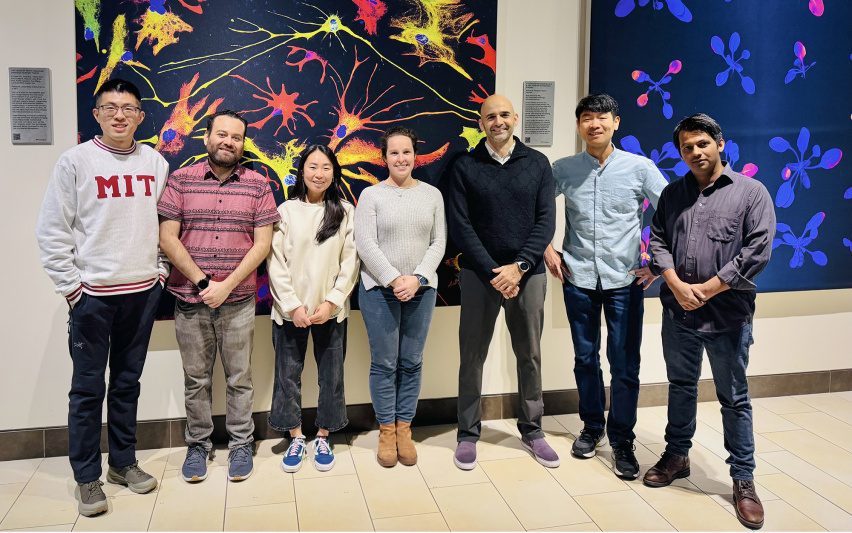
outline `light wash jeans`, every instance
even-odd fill
[[[409,423],[414,417],[421,387],[423,352],[436,301],[436,290],[430,287],[421,287],[410,301],[403,302],[396,298],[392,288],[381,287],[365,290],[362,283],[359,290],[359,303],[368,334],[371,353],[371,363],[369,380],[371,396],[377,420],[383,425],[394,424],[396,420]]]
[[[189,446],[202,445],[209,451],[212,447],[210,436],[213,432],[212,409],[212,374],[217,352],[221,355],[226,381],[226,428],[230,437],[228,447],[232,449],[253,442],[254,423],[252,417],[253,396],[252,375],[250,366],[255,324],[255,301],[253,296],[237,302],[224,304],[214,310],[204,304],[191,304],[178,299],[175,308],[175,331],[183,363],[185,382],[185,403],[187,418],[185,440]]]

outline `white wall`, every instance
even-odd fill
[[[71,366],[67,348],[66,305],[40,267],[34,232],[35,220],[50,171],[61,152],[76,143],[74,4],[73,0],[0,0],[0,77],[0,158],[4,163],[5,186],[0,197],[0,226],[5,230],[3,270],[5,304],[0,310],[0,430],[65,425]],[[523,80],[555,80],[557,89],[555,145],[543,151],[552,159],[575,153],[577,144],[572,110],[582,91],[580,32],[583,26],[580,0],[500,0],[498,16],[498,67],[497,88],[520,108]],[[852,290],[759,294],[750,375],[852,368]],[[9,134],[7,67],[49,67],[52,72],[54,144],[47,146],[12,146]],[[184,416],[182,372],[172,322],[156,323],[145,370],[139,416],[141,420]],[[422,398],[456,397],[458,308],[437,309],[425,354]],[[571,340],[560,290],[551,284],[546,302],[546,325],[543,342],[544,387],[548,390],[573,388]],[[350,320],[349,350],[346,365],[347,403],[369,403],[367,383],[369,363],[366,334],[358,312]],[[517,390],[513,357],[506,327],[499,325],[490,348],[483,393],[493,394]],[[255,411],[265,411],[270,406],[273,360],[269,317],[258,317],[253,363],[256,395]],[[641,378],[643,383],[666,382],[659,337],[661,307],[656,299],[646,303],[645,337]],[[315,366],[309,362],[304,377],[305,407],[316,406]],[[217,364],[214,397],[216,414],[224,413],[224,384],[221,366]],[[565,221],[559,222],[557,242],[561,239]]]

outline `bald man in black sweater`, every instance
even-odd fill
[[[519,118],[510,101],[502,95],[492,95],[482,103],[479,125],[487,136],[473,151],[458,158],[450,171],[448,219],[450,235],[462,253],[459,259],[461,299],[459,392],[458,399],[458,446],[454,459],[456,466],[467,471],[476,466],[476,446],[481,430],[481,393],[483,368],[499,311],[503,307],[517,362],[519,396],[518,423],[523,445],[540,464],[552,468],[559,466],[559,457],[546,442],[540,425],[543,412],[540,343],[543,324],[543,307],[546,291],[546,277],[543,253],[555,234],[555,186],[549,161],[543,154],[522,144],[512,133]]]

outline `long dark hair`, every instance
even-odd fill
[[[316,243],[320,244],[337,233],[346,214],[340,189],[342,185],[342,170],[333,151],[324,145],[314,144],[305,149],[301,154],[293,191],[290,198],[303,201],[307,201],[307,190],[304,180],[304,168],[307,158],[314,152],[319,151],[329,159],[333,168],[333,177],[331,185],[326,190],[323,197],[324,205],[323,221],[316,233]]]

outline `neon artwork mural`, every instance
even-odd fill
[[[738,59],[734,59],[735,53],[738,50],[740,42],[740,37],[739,33],[733,32],[729,40],[728,47],[731,53],[725,55],[725,46],[721,38],[717,36],[713,36],[711,40],[711,48],[714,53],[722,57],[728,66],[726,69],[718,73],[715,80],[716,85],[720,87],[726,83],[731,72],[737,73],[741,79],[741,86],[746,93],[752,95],[755,93],[755,84],[752,77],[742,75],[743,67],[739,62],[749,59],[751,54],[749,50],[744,49]]]
[[[660,87],[668,83],[672,80],[672,74],[676,74],[682,70],[682,63],[678,60],[674,60],[669,64],[669,68],[660,81],[656,82],[647,74],[640,70],[634,70],[631,74],[632,79],[639,83],[649,82],[651,84],[645,92],[636,99],[638,107],[644,107],[648,104],[649,98],[649,93],[652,91],[659,93],[663,103],[662,113],[667,119],[671,119],[673,115],[673,108],[668,102],[671,98],[671,93]]]
[[[826,254],[821,251],[811,251],[806,248],[818,237],[818,228],[825,219],[825,212],[819,212],[814,215],[807,224],[801,236],[797,237],[789,225],[780,222],[776,223],[776,231],[781,234],[781,238],[774,238],[772,245],[773,250],[780,246],[788,246],[793,248],[793,255],[789,262],[789,268],[800,268],[804,263],[805,256],[809,255],[815,264],[821,266],[825,266],[828,262]]]
[[[795,68],[789,70],[785,78],[785,84],[789,83],[798,76],[801,75],[802,79],[805,79],[807,71],[815,65],[815,61],[808,65],[804,65],[804,58],[806,54],[806,48],[801,42],[797,41],[794,45],[794,53],[797,58],[794,62]]]
[[[620,17],[627,17],[637,6],[637,2],[639,7],[645,7],[650,3],[654,11],[662,10],[664,5],[668,8],[669,12],[682,22],[690,22],[692,19],[692,14],[682,0],[619,0],[615,8],[615,16]]]
[[[790,151],[795,155],[796,161],[785,165],[781,172],[783,181],[776,194],[775,202],[777,207],[784,208],[790,207],[794,202],[797,185],[801,184],[806,189],[810,189],[811,181],[807,170],[822,169],[832,169],[839,163],[842,157],[842,151],[836,147],[822,153],[820,145],[815,144],[809,157],[804,156],[810,144],[810,131],[804,127],[800,130],[795,150],[788,141],[781,137],[774,137],[769,141],[769,145],[775,152],[782,153]],[[818,163],[812,164],[812,159],[820,158]]]
[[[139,86],[146,117],[135,138],[153,146],[166,157],[172,170],[204,160],[207,154],[202,141],[208,115],[225,108],[240,112],[249,123],[242,162],[266,178],[277,203],[285,201],[294,182],[301,151],[310,144],[325,144],[334,151],[343,169],[342,193],[355,205],[362,190],[388,177],[378,143],[383,131],[394,124],[414,128],[420,138],[414,177],[438,185],[449,158],[476,145],[484,136],[478,129],[479,103],[494,91],[496,64],[496,3],[455,0],[241,0],[214,3],[204,0],[132,0],[125,2],[76,0],[78,112],[81,143],[100,133],[91,117],[91,97],[102,83],[118,76]],[[455,305],[459,300],[455,268],[449,263],[439,267],[439,303]],[[256,301],[258,313],[269,313],[270,298],[262,267]],[[158,315],[171,317],[173,301],[165,297]]]

